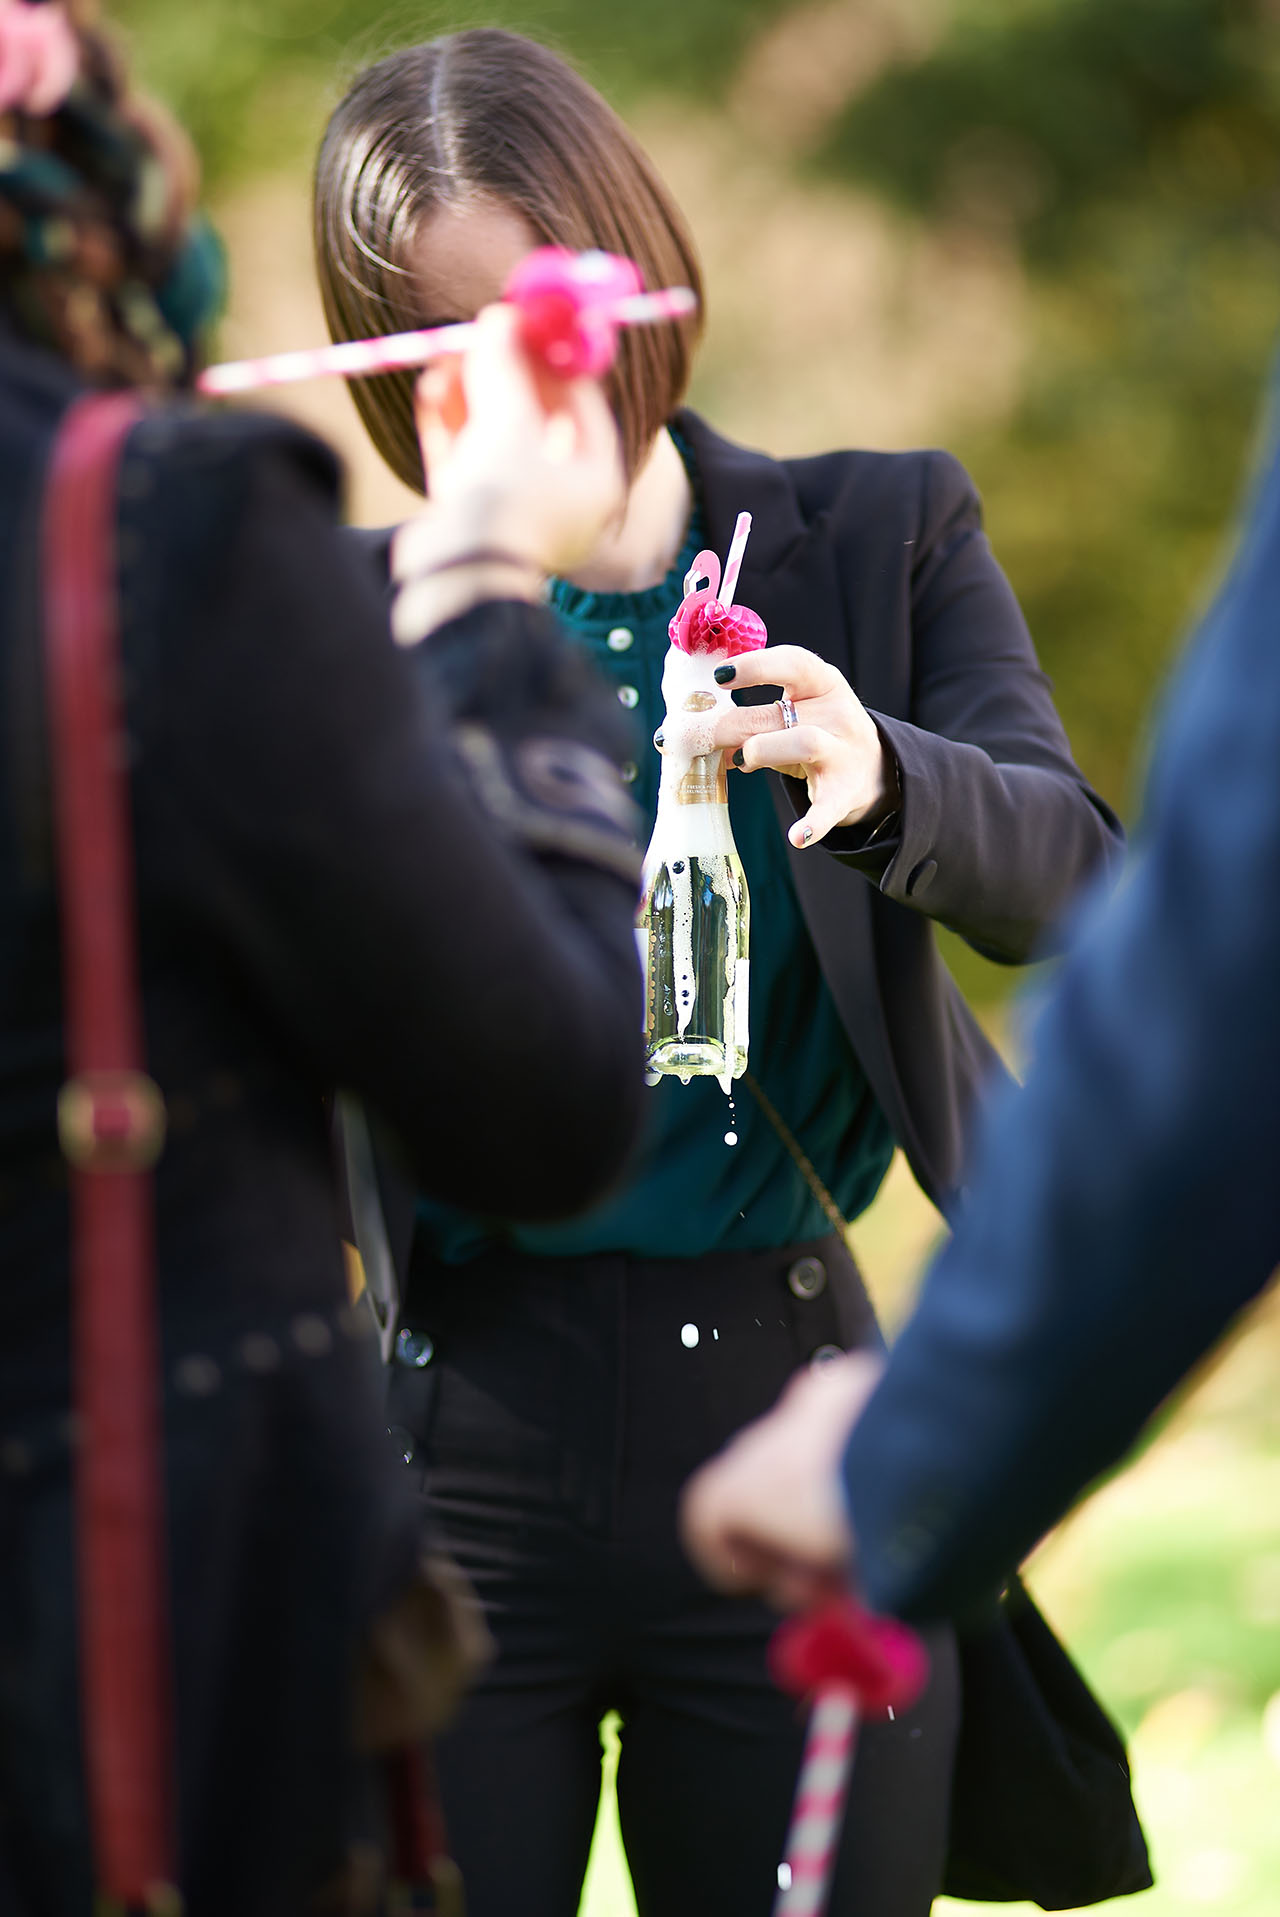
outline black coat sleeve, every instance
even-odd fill
[[[991,959],[1018,964],[1044,950],[1046,936],[1087,880],[1117,866],[1124,850],[1120,823],[1077,768],[1020,608],[983,532],[979,499],[963,467],[948,454],[936,452],[920,457],[910,589],[911,651],[910,718],[872,713],[901,770],[902,801],[893,855],[836,841],[833,848],[864,869],[887,897],[946,924]]]
[[[168,448],[150,526],[164,561],[145,623],[154,648],[139,709],[138,805],[149,821],[150,875],[160,898],[316,1084],[342,1083],[365,1096],[396,1129],[423,1189],[484,1211],[532,1217],[561,1213],[588,1201],[618,1172],[638,1117],[640,1004],[633,931],[635,857],[622,789],[607,761],[624,750],[609,699],[576,665],[549,615],[521,604],[497,604],[469,613],[412,654],[396,649],[366,564],[337,537],[335,477],[314,443],[283,428],[207,422]]]

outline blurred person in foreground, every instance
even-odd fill
[[[947,453],[842,451],[784,461],[729,443],[682,403],[700,325],[697,317],[626,334],[609,383],[631,475],[625,511],[582,561],[548,581],[550,600],[638,721],[632,790],[652,824],[661,762],[646,741],[660,722],[669,623],[698,550],[726,551],[738,512],[754,515],[738,593],[781,641],[721,669],[758,701],[725,712],[714,739],[736,766],[728,803],[752,898],[751,1077],[738,1082],[730,1137],[719,1085],[666,1079],[646,1094],[646,1134],[631,1177],[608,1201],[561,1229],[422,1199],[417,1209],[391,1406],[438,1527],[484,1603],[498,1650],[439,1748],[442,1799],[475,1917],[562,1917],[577,1907],[600,1791],[599,1718],[614,1708],[622,1717],[617,1799],[639,1911],[763,1917],[772,1905],[803,1730],[765,1666],[772,1620],[763,1604],[719,1599],[693,1576],[676,1535],[676,1499],[690,1470],[765,1406],[794,1371],[879,1340],[870,1303],[833,1212],[856,1216],[874,1195],[899,1144],[932,1202],[952,1212],[968,1118],[983,1077],[1002,1068],[939,959],[933,927],[941,922],[1002,963],[1025,963],[1081,883],[1120,858],[1119,825],[1076,767],[1023,617],[986,539],[972,482]],[[653,286],[702,283],[686,221],[648,156],[599,94],[554,52],[511,32],[476,29],[401,50],[358,75],[330,120],[316,168],[317,263],[331,330],[340,339],[471,316],[540,242],[624,253]],[[927,1695],[861,1741],[832,1909],[865,1917],[924,1917],[942,1883],[958,1706],[952,1646],[940,1631]],[[403,479],[424,486],[407,384],[394,378],[353,388],[377,448]],[[448,472],[428,447],[427,488]],[[361,534],[378,564],[388,535]],[[493,1842],[494,1798],[504,1805],[502,1842]]]
[[[1280,1260],[1280,460],[1275,436],[1232,566],[1169,693],[1134,858],[1118,894],[1091,904],[1034,1029],[1034,1062],[1024,1087],[995,1099],[981,1131],[968,1204],[884,1367],[853,1358],[804,1381],[691,1480],[682,1524],[691,1555],[716,1585],[765,1593],[782,1606],[806,1605],[852,1576],[873,1606],[919,1621],[974,1613],[1080,1492],[1126,1453],[1153,1412],[1265,1284]]]
[[[73,1560],[68,1181],[54,1116],[66,1064],[42,653],[40,537],[46,466],[62,415],[87,389],[147,388],[154,400],[124,448],[115,531],[147,1066],[168,1107],[168,1141],[154,1173],[181,1883],[190,1917],[278,1917],[375,1908],[387,1816],[368,1684],[370,1644],[401,1643],[399,1672],[382,1669],[382,1718],[415,1736],[447,1688],[414,1632],[421,1517],[383,1430],[382,1384],[366,1316],[346,1304],[322,1090],[349,1085],[391,1121],[425,1190],[503,1213],[562,1215],[604,1188],[626,1154],[641,1094],[632,812],[617,775],[618,710],[534,601],[538,579],[588,546],[622,493],[617,434],[601,393],[585,383],[536,390],[505,312],[483,315],[474,354],[427,385],[424,427],[447,409],[458,447],[451,483],[402,543],[395,646],[382,599],[337,531],[340,475],[326,448],[279,418],[207,413],[179,401],[213,314],[217,251],[193,209],[195,171],[183,136],[136,93],[89,9],[0,0],[0,663],[6,686],[0,754],[0,1904],[6,1917],[85,1917],[94,1896],[77,1680],[77,1590]],[[463,723],[504,792],[502,829],[489,820],[454,740]]]

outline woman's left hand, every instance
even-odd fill
[[[793,645],[778,645],[739,655],[732,663],[732,679],[716,676],[735,690],[762,684],[782,685],[784,699],[762,706],[737,706],[718,715],[714,735],[715,743],[731,753],[741,750],[741,769],[749,771],[767,767],[806,781],[811,809],[788,830],[789,841],[798,848],[820,841],[836,827],[876,823],[899,803],[897,768],[873,720],[839,670],[808,650]]]

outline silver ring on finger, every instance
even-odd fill
[[[783,696],[776,702],[781,715],[783,729],[792,729],[798,725],[798,719],[794,703],[789,697]]]

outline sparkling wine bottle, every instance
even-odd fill
[[[686,582],[685,598],[671,625],[671,644],[663,674],[662,768],[655,828],[645,857],[637,938],[644,975],[646,1064],[649,1075],[715,1076],[726,1090],[748,1067],[749,897],[744,870],[731,833],[723,755],[711,742],[716,710],[731,703],[730,694],[715,683],[714,668],[730,656],[765,643],[764,625],[751,610],[728,605],[750,519],[742,515],[726,569],[726,599],[715,599],[721,571],[715,554],[700,553]]]
[[[645,976],[646,1066],[650,1073],[716,1076],[727,1086],[746,1070],[748,1049],[749,897],[744,870],[733,839],[728,810],[725,772],[720,751],[664,756],[656,824],[645,862],[638,936]]]

